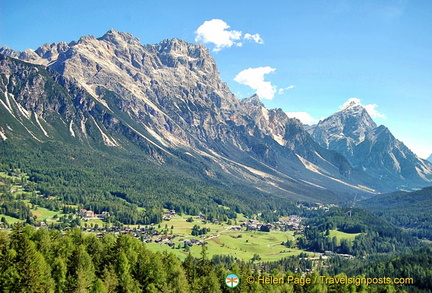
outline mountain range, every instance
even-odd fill
[[[119,154],[133,160],[138,156],[145,156],[152,167],[167,165],[182,172],[189,168],[196,170],[199,180],[229,189],[233,184],[258,191],[263,196],[307,201],[338,202],[358,195],[367,196],[377,193],[420,188],[432,184],[432,163],[417,157],[384,126],[377,126],[364,108],[358,104],[351,104],[313,126],[306,128],[299,120],[290,118],[280,109],[267,109],[256,95],[239,101],[220,78],[216,63],[205,46],[177,39],[165,40],[155,45],[144,45],[130,34],[113,30],[100,37],[86,36],[70,43],[45,44],[37,49],[18,52],[6,47],[0,48],[0,136],[2,141],[8,141],[12,146],[33,148],[48,143],[60,143],[115,156]]]
[[[326,148],[337,151],[344,155],[353,167],[364,171],[376,178],[381,182],[391,185],[397,182],[398,186],[397,189],[403,189],[410,190],[422,185],[426,181],[430,180],[430,163],[419,158],[400,141],[393,136],[389,129],[382,125],[378,126],[369,115],[366,109],[355,100],[351,100],[351,102],[346,105],[339,111],[327,118],[322,120],[315,126],[308,129],[314,139],[321,145]]]

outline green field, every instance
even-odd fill
[[[145,245],[151,250],[156,251],[170,251],[182,259],[186,258],[188,254],[184,247],[184,240],[188,240],[195,239],[206,242],[208,248],[207,252],[209,257],[216,255],[230,255],[246,261],[251,260],[256,253],[261,257],[261,261],[274,261],[288,256],[297,255],[305,251],[286,247],[280,243],[293,239],[293,232],[271,231],[272,232],[249,231],[237,231],[229,228],[238,225],[247,220],[242,214],[238,214],[236,220],[231,219],[231,224],[224,223],[216,224],[203,222],[203,219],[196,216],[184,215],[173,215],[169,221],[164,221],[159,224],[153,226],[157,230],[163,235],[179,235],[172,240],[175,246],[171,247],[165,241],[158,243],[152,242]],[[36,216],[36,221],[44,221],[48,223],[56,221],[55,216],[61,217],[65,215],[57,211],[51,211],[45,208],[30,204],[27,198],[24,202],[31,207],[32,214]],[[205,227],[211,229],[207,234],[199,236],[191,236],[192,227],[198,225],[200,228]],[[201,245],[194,244],[188,247],[190,252],[193,256],[200,257]],[[96,224],[102,227],[105,223],[100,220],[81,221],[81,226],[92,226]],[[15,218],[4,216],[9,224],[21,221]],[[23,191],[18,184],[14,184],[14,194]],[[136,228],[140,225],[130,225],[131,228]],[[0,174],[0,176],[7,177],[7,174]],[[161,236],[154,236],[153,241]],[[192,222],[186,221],[192,217]]]
[[[42,207],[36,205],[30,209],[32,214],[36,216],[36,221],[45,221],[48,219],[52,219],[53,216],[57,214],[60,217],[64,215],[59,212],[54,212]],[[19,184],[13,182],[11,189],[12,194],[15,198],[19,198],[23,195],[29,196],[33,194],[30,192],[23,191],[23,187]],[[16,218],[4,215],[5,214],[0,214],[0,218],[4,217],[9,224],[12,224],[18,222],[24,222],[24,220],[20,220]],[[0,178],[4,178],[9,180],[13,180],[18,183],[22,178],[14,176],[10,176],[4,172],[0,172]],[[21,200],[25,203],[31,208],[30,200]],[[26,176],[23,173],[22,176]]]
[[[38,206],[34,209],[31,209],[32,214],[36,216],[36,221],[48,221],[53,220],[54,215],[56,215],[59,217],[64,216],[64,214],[60,212],[56,211],[51,211],[45,208]]]
[[[297,255],[306,251],[285,247],[280,243],[293,239],[293,232],[271,231],[272,232],[249,231],[233,231],[228,229],[232,225],[222,224],[204,224],[198,219],[194,217],[194,222],[188,222],[185,220],[191,216],[180,216],[176,215],[169,221],[161,223],[162,230],[167,223],[169,231],[171,226],[174,226],[173,234],[181,235],[173,240],[175,244],[172,248],[163,242],[159,243],[151,243],[145,244],[149,249],[155,251],[168,251],[173,253],[183,259],[189,254],[184,250],[182,240],[190,239],[194,238],[208,242],[208,252],[209,257],[216,255],[230,255],[248,261],[256,254],[260,256],[262,261],[274,261],[292,255]],[[210,232],[202,237],[195,236],[191,236],[191,230],[194,225],[210,228]],[[198,257],[201,251],[201,245],[194,245],[189,249],[192,255]]]
[[[9,216],[2,214],[0,214],[0,218],[3,218],[4,217],[8,224],[11,224],[19,222],[24,222],[24,220],[22,220]]]
[[[343,239],[350,240],[354,240],[356,236],[363,234],[361,233],[346,233],[341,231],[335,230],[330,230],[330,232],[329,237],[331,238],[336,237],[337,241],[338,246],[339,245],[341,240]]]

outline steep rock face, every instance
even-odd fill
[[[327,148],[339,151],[352,157],[355,147],[364,141],[367,137],[377,126],[364,108],[360,105],[352,101],[349,105],[327,118],[321,121],[313,131],[313,137],[317,142]]]
[[[53,44],[47,44],[25,55],[3,47],[0,52],[37,64],[41,64],[58,73],[53,80],[69,94],[72,88],[86,93],[82,97],[71,95],[71,104],[76,111],[68,116],[59,111],[63,123],[69,126],[69,134],[79,140],[97,143],[98,138],[107,146],[128,149],[131,143],[144,149],[162,163],[164,156],[177,156],[182,152],[198,157],[203,156],[232,176],[238,176],[256,184],[258,188],[285,194],[320,194],[327,189],[340,193],[370,192],[374,190],[389,190],[389,186],[375,182],[360,170],[354,170],[348,161],[340,153],[324,148],[312,139],[298,120],[288,118],[281,109],[267,110],[256,96],[239,101],[220,79],[216,64],[207,49],[201,45],[188,43],[179,39],[166,40],[154,45],[144,45],[130,34],[110,30],[102,38],[83,37],[77,42]],[[367,133],[359,131],[352,139],[352,145]],[[40,111],[31,107],[22,99],[22,104],[29,111]],[[6,89],[6,96],[17,94]]]
[[[189,44],[183,41],[175,39],[171,41],[166,40],[156,45],[141,46],[139,40],[126,33],[122,33],[112,30],[97,40],[91,36],[82,38],[67,51],[59,55],[58,60],[49,66],[63,75],[76,81],[90,92],[101,102],[106,103],[97,88],[102,87],[115,93],[122,98],[115,101],[121,110],[128,113],[134,120],[140,121],[160,135],[166,145],[175,145],[193,146],[199,141],[225,135],[214,127],[224,119],[221,115],[221,111],[231,110],[238,102],[224,83],[220,81],[215,62],[210,56],[208,50],[203,46]]]
[[[102,109],[86,90],[55,72],[45,67],[17,61],[0,55],[0,99],[2,115],[1,121],[3,128],[4,139],[10,136],[25,138],[29,135],[40,142],[46,139],[61,139],[72,137],[81,142],[88,141],[88,126],[99,127],[103,121],[95,122],[96,113],[103,113]],[[96,139],[102,139],[97,135]]]
[[[72,85],[68,80],[63,78],[54,72],[41,66],[29,66],[24,63],[14,62],[10,59],[2,57],[0,61],[1,67],[1,73],[4,78],[0,82],[0,87],[4,93],[9,92],[15,103],[22,106],[21,110],[25,113],[29,111],[38,115],[43,116],[47,115],[52,112],[60,114],[66,118],[71,118],[76,111],[75,106],[71,103],[68,96],[70,92],[74,92],[78,100],[88,94],[84,90]],[[56,85],[61,84],[67,88],[62,90]],[[10,106],[10,100],[6,101]]]
[[[34,140],[38,142],[60,141],[103,151],[109,148],[118,148],[120,152],[136,153],[138,147],[141,154],[145,154],[158,163],[184,161],[180,164],[200,164],[193,167],[202,169],[203,174],[211,178],[219,178],[221,173],[246,183],[268,193],[303,199],[320,198],[335,198],[334,194],[323,189],[319,190],[312,184],[299,180],[300,176],[307,176],[304,172],[312,174],[310,181],[321,182],[324,187],[328,183],[319,175],[305,169],[292,150],[285,148],[253,126],[256,133],[249,135],[247,129],[240,125],[236,126],[231,119],[220,123],[228,134],[224,141],[208,138],[200,140],[189,135],[201,148],[183,146],[176,148],[161,143],[162,138],[156,133],[152,119],[144,117],[144,121],[154,128],[146,128],[144,123],[135,121],[119,109],[113,101],[123,101],[119,95],[102,87],[96,88],[100,96],[106,98],[106,106],[95,98],[77,83],[43,66],[23,62],[0,55],[0,139],[19,143]],[[243,117],[253,125],[254,120],[245,113]],[[198,115],[207,115],[196,110]],[[218,130],[218,124],[211,126]],[[202,133],[208,132],[203,128]],[[298,159],[293,163],[292,158]],[[275,119],[274,123],[280,125]],[[287,119],[283,114],[282,118]]]
[[[243,136],[233,132],[229,124],[239,116],[249,120],[249,124],[235,122],[236,126],[247,126],[249,135],[253,136],[254,126],[258,124],[257,135],[261,137],[268,135],[282,146],[288,146],[292,151],[296,145],[303,145],[304,134],[298,122],[288,119],[282,111],[266,109],[256,97],[260,104],[257,108],[247,101],[240,103],[220,79],[217,67],[207,48],[176,39],[163,41],[155,45],[141,45],[139,40],[129,34],[111,30],[98,39],[91,36],[83,37],[77,42],[44,45],[35,51],[41,59],[49,58],[49,62],[38,61],[42,64],[51,64],[48,66],[66,77],[77,82],[91,93],[99,101],[108,107],[108,103],[104,99],[105,92],[101,88],[115,92],[121,99],[112,100],[122,111],[126,112],[134,119],[142,122],[158,134],[166,145],[196,146],[203,141],[205,149],[209,143],[216,141],[232,144],[244,152],[251,149],[238,138]],[[291,129],[288,140],[284,139],[286,130]],[[287,123],[293,126],[286,128]],[[12,56],[20,56],[19,52]],[[294,128],[297,135],[293,135]]]
[[[241,126],[245,128],[251,136],[260,136],[261,140],[268,138],[273,143],[266,146],[261,146],[261,154],[265,161],[266,157],[275,159],[272,165],[276,165],[283,169],[284,164],[289,165],[284,161],[288,159],[292,162],[297,162],[312,170],[311,166],[322,167],[323,170],[330,170],[346,177],[349,177],[352,168],[346,159],[334,152],[327,152],[315,142],[305,130],[299,120],[290,118],[280,109],[273,109],[269,110],[264,107],[258,96],[255,95],[240,102],[240,111],[237,111],[231,118],[237,126]],[[284,170],[287,172],[292,172],[292,170]]]
[[[418,186],[423,186],[430,185],[432,181],[432,164],[419,158],[401,142],[395,138],[385,126],[377,126],[364,107],[354,102],[344,108],[318,123],[311,131],[314,139],[323,146],[329,149],[338,151],[344,155],[354,167],[362,170],[379,180],[387,183],[395,188],[405,188],[409,189]]]

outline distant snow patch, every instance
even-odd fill
[[[71,120],[69,126],[69,130],[72,137],[75,137],[75,133],[73,129],[73,120]]]
[[[14,96],[12,95],[10,95],[13,100],[15,103],[18,109],[21,113],[24,116],[28,119],[30,119],[31,115],[31,112],[25,109],[21,104],[16,101]]]
[[[99,126],[95,119],[92,117],[93,120],[96,126],[100,132],[101,134],[105,145],[113,147],[118,147],[119,145],[115,140],[115,139],[110,137],[102,131],[102,130]]]
[[[313,172],[324,175],[320,172],[319,167],[312,163],[300,156],[301,155],[296,154],[296,155],[300,161],[301,161],[305,168]]]
[[[2,128],[0,130],[0,137],[4,142],[7,138],[3,131],[5,130]]]
[[[35,113],[34,112],[35,119],[40,128],[46,137],[49,137],[48,133],[46,131],[43,127],[40,122],[37,114]]]
[[[86,122],[84,119],[84,118],[80,121],[80,125],[82,133],[87,137],[86,124],[85,126]]]
[[[8,107],[8,106],[4,101],[0,99],[1,104],[2,104],[7,111],[16,119],[17,119],[15,115],[13,113],[10,107]],[[8,100],[6,97],[7,102]],[[6,96],[7,97],[7,93]]]

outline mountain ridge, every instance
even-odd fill
[[[129,34],[111,30],[98,39],[92,36],[82,37],[78,42],[51,44],[46,44],[34,51],[38,59],[29,51],[23,55],[4,48],[0,49],[0,53],[26,58],[32,63],[41,64],[88,93],[85,99],[77,100],[77,104],[86,104],[85,114],[66,120],[69,127],[68,132],[83,140],[91,136],[91,127],[106,147],[126,148],[131,144],[141,144],[145,141],[147,151],[151,148],[152,156],[161,162],[179,151],[207,158],[228,174],[236,174],[248,181],[259,182],[257,188],[273,190],[286,195],[309,193],[328,189],[340,194],[372,193],[381,190],[392,190],[390,184],[381,185],[361,170],[355,170],[341,154],[322,147],[312,139],[297,119],[288,118],[282,110],[265,108],[257,96],[239,101],[220,78],[216,65],[207,48],[198,44],[191,44],[178,39],[166,40],[154,45],[141,45],[138,39]],[[3,101],[6,106],[12,92],[6,93]],[[5,137],[10,136],[10,132],[5,125],[2,132]],[[39,127],[36,117],[33,125]]]
[[[432,164],[418,157],[407,147],[400,141],[395,138],[388,128],[382,125],[377,125],[370,116],[365,108],[358,103],[352,101],[350,103],[336,112],[309,129],[309,131],[314,139],[323,146],[329,149],[335,150],[343,154],[354,168],[360,169],[381,180],[388,182],[392,182],[396,189],[405,189],[409,190],[416,187],[421,186],[421,181],[425,182],[425,186],[432,184]]]

